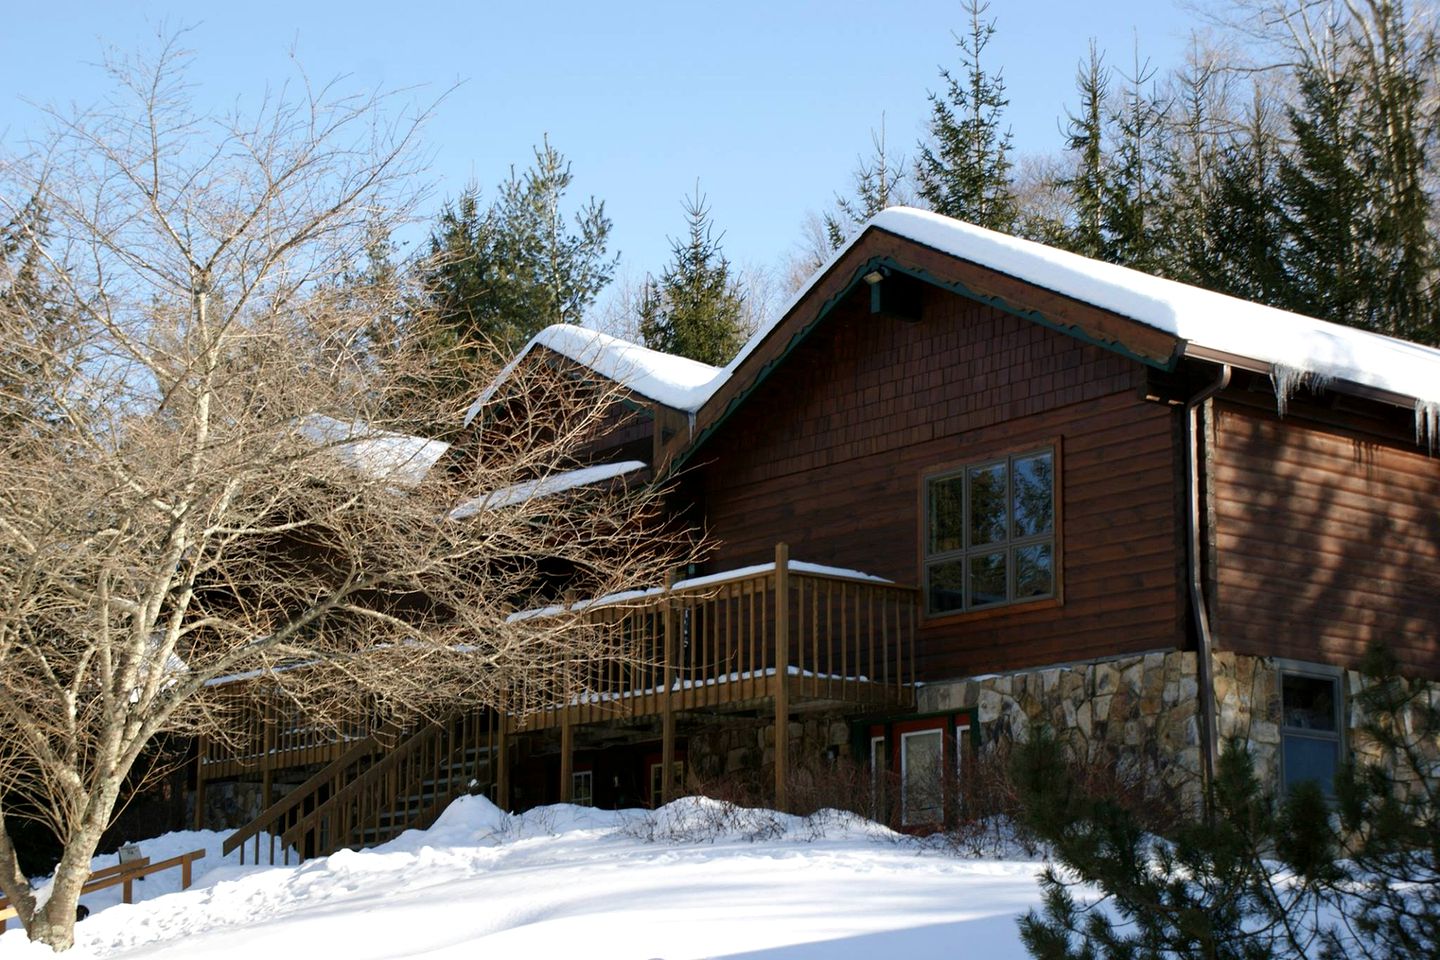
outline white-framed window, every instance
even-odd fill
[[[593,771],[572,771],[571,796],[571,802],[576,805],[585,806],[593,806],[594,799],[593,786]]]
[[[1303,782],[1316,782],[1327,797],[1333,795],[1335,778],[1341,762],[1343,739],[1342,676],[1339,670],[1321,665],[1283,663],[1279,663],[1281,759],[1281,785],[1285,792]]]
[[[944,813],[944,730],[936,728],[902,733],[900,737],[900,765],[901,823],[905,826],[941,823]]]

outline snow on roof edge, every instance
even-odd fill
[[[591,369],[634,392],[676,409],[695,410],[712,392],[725,373],[722,369],[687,358],[657,351],[605,333],[576,325],[563,323],[549,326],[537,333],[476,398],[466,413],[464,424],[468,426],[523,360],[537,347],[545,347]]]
[[[989,230],[926,211],[895,206],[879,213],[869,225],[1161,330],[1198,347],[1259,361],[1279,369],[1289,382],[1343,380],[1417,400],[1422,405],[1440,405],[1440,350],[1387,336],[1289,312]],[[1277,382],[1277,390],[1283,393],[1287,385]]]
[[[648,463],[632,460],[593,466],[558,472],[547,476],[499,488],[483,495],[465,500],[452,509],[446,516],[451,520],[462,519],[483,511],[524,503],[534,499],[552,496],[565,491],[615,478],[640,470],[648,469]]]
[[[377,428],[363,422],[342,420],[323,414],[311,413],[296,424],[299,434],[318,444],[331,444],[334,452],[341,460],[375,480],[388,480],[410,488],[418,485],[451,447],[447,442]]]
[[[924,210],[899,206],[879,212],[816,270],[769,322],[756,331],[724,368],[718,369],[655,351],[594,331],[584,331],[590,345],[564,340],[553,326],[536,335],[473,404],[466,418],[467,425],[519,362],[538,344],[549,347],[663,404],[693,414],[705,405],[818,282],[873,227],[1171,334],[1189,345],[1260,362],[1272,368],[1279,403],[1297,384],[1341,380],[1415,400],[1417,441],[1440,434],[1440,350],[1225,295],[990,230]],[[642,360],[642,372],[677,361],[714,371],[709,379],[694,375],[658,388],[652,383],[631,382],[591,363],[619,351]]]

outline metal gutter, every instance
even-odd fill
[[[1268,362],[1206,347],[1187,341],[1181,348],[1184,357],[1202,360],[1271,377],[1274,377],[1274,365]],[[1325,380],[1325,389],[1332,390],[1392,405],[1404,409],[1413,409],[1418,398],[1363,384],[1344,378],[1333,378]]]
[[[1201,469],[1199,461],[1199,411],[1216,394],[1228,386],[1232,375],[1232,365],[1223,363],[1218,378],[1187,401],[1185,407],[1185,417],[1188,509],[1187,516],[1187,535],[1190,601],[1198,632],[1197,675],[1200,726],[1202,779],[1206,790],[1206,810],[1209,815],[1208,790],[1213,783],[1218,758],[1217,725],[1213,678],[1213,641],[1204,587],[1200,535],[1201,519]]]

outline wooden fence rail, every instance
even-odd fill
[[[81,897],[117,885],[122,886],[122,903],[133,903],[133,881],[179,866],[181,870],[181,889],[187,889],[191,885],[194,861],[204,858],[206,852],[202,849],[192,851],[155,863],[146,858],[141,858],[128,862],[94,871],[81,889]],[[7,899],[0,897],[0,934],[6,931],[9,920],[17,917],[17,912]]]

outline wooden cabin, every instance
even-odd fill
[[[500,803],[650,804],[732,779],[766,783],[781,806],[797,782],[844,761],[869,772],[877,810],[915,828],[943,817],[949,783],[976,748],[1047,723],[1094,757],[1139,757],[1181,791],[1199,789],[1223,745],[1239,739],[1275,787],[1313,778],[1327,784],[1352,742],[1350,699],[1364,681],[1355,670],[1369,644],[1386,643],[1413,678],[1440,680],[1440,351],[1289,314],[900,207],[878,215],[722,370],[572,327],[546,330],[518,358],[564,363],[624,384],[642,414],[607,449],[672,489],[673,512],[706,529],[717,545],[702,568],[657,573],[653,593],[607,612],[605,598],[581,598],[600,616],[624,616],[649,665],[595,678],[586,695],[521,718],[495,714],[388,746],[335,745],[321,769],[236,836],[247,843],[266,831],[314,849],[384,838],[406,810],[425,808],[476,770]],[[407,762],[430,793],[367,794],[353,783],[392,781]]]

